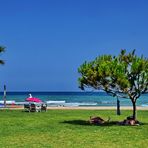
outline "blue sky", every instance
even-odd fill
[[[115,55],[119,53],[121,48],[129,50],[136,49],[137,54],[142,54],[148,58],[148,1],[146,0],[69,0],[4,0],[0,0],[0,45],[6,46],[6,51],[0,58],[5,60],[6,64],[4,66],[0,66],[0,90],[3,90],[3,84],[6,84],[9,91],[79,91],[77,80],[79,75],[78,76],[77,68],[86,60],[92,60],[97,56],[103,54],[111,54]]]

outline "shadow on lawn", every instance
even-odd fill
[[[88,121],[84,120],[71,120],[67,121],[64,121],[60,123],[67,124],[79,125],[90,126],[118,126],[117,121],[108,122],[101,124],[92,124]]]
[[[88,121],[84,120],[67,120],[69,121],[64,121],[60,123],[67,124],[79,125],[88,126],[125,126],[125,125],[118,124],[120,123],[118,121],[114,121],[106,122],[102,124],[92,124]],[[147,125],[148,125],[148,123],[140,123],[140,126]],[[130,126],[131,125],[126,125],[126,126]]]

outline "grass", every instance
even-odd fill
[[[120,126],[112,123],[101,126],[90,125],[87,121],[88,121],[90,116],[99,116],[107,120],[109,115],[111,117],[111,121],[120,121],[124,119],[131,114],[131,111],[122,111],[122,115],[120,116],[115,115],[115,111],[89,110],[48,110],[47,112],[37,113],[31,113],[25,112],[18,110],[0,110],[0,147],[3,148],[7,147],[14,148],[26,147],[27,148],[41,148],[45,147],[50,148],[99,148],[124,148],[129,147],[127,148],[139,147],[146,148],[148,144],[148,121],[147,114],[148,116],[148,111],[138,111],[138,119],[143,122],[143,125],[137,126]]]

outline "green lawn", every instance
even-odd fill
[[[137,126],[121,126],[113,124],[110,124],[103,126],[88,125],[89,116],[99,116],[107,120],[109,115],[111,117],[111,121],[120,121],[124,119],[131,114],[131,111],[122,111],[122,115],[120,116],[115,115],[115,111],[105,111],[93,110],[95,111],[89,110],[48,110],[47,112],[37,113],[32,113],[24,112],[20,110],[0,110],[0,148],[6,147],[15,148],[25,147],[28,148],[37,148],[41,147],[54,148],[109,148],[132,148],[137,147],[148,148],[148,111],[138,111],[138,119],[143,122],[143,125]]]

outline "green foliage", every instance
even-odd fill
[[[121,50],[121,52],[118,56],[106,55],[99,56],[94,60],[90,62],[86,62],[79,67],[78,72],[79,72],[81,76],[79,79],[80,88],[83,89],[86,87],[91,87],[95,89],[101,89],[115,96],[119,96],[122,92],[122,97],[127,97],[135,101],[142,94],[147,92],[148,88],[148,61],[145,57],[144,59],[143,56],[139,57],[135,55],[135,50],[129,53],[126,53],[126,50]]]
[[[143,94],[148,92],[148,59],[143,57],[143,56],[139,57],[135,55],[135,50],[129,53],[126,53],[126,50],[121,50],[121,52],[118,56],[106,55],[99,56],[94,60],[90,62],[86,62],[79,67],[78,71],[81,75],[79,79],[78,79],[80,86],[80,87],[83,91],[85,87],[93,88],[99,90],[103,90],[115,97],[115,96],[125,98],[130,98],[133,104],[133,118],[136,119],[136,100]]]
[[[5,47],[0,46],[0,53],[3,53],[5,51]],[[0,64],[4,64],[5,62],[2,60],[0,60]]]

